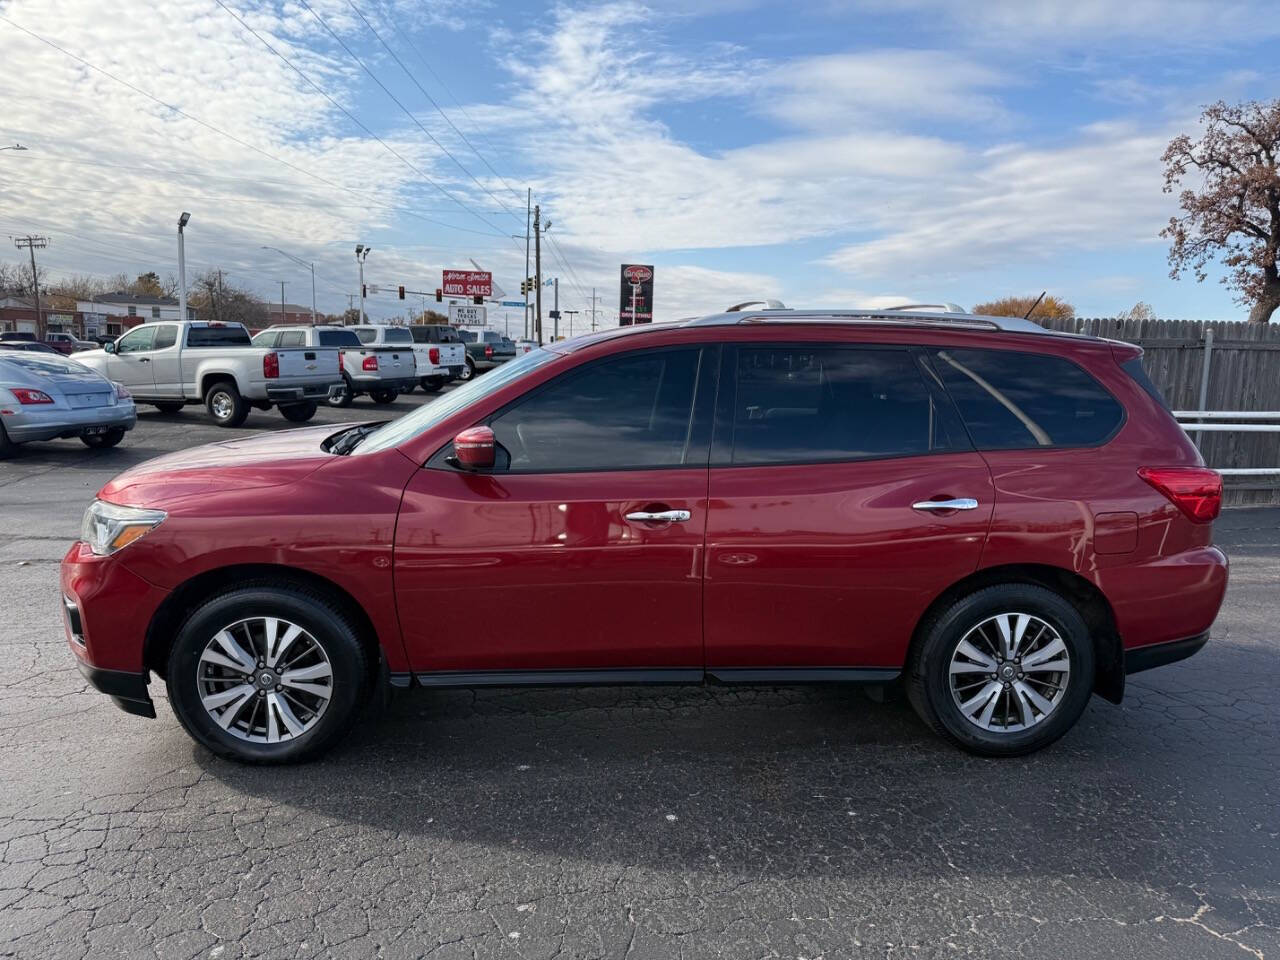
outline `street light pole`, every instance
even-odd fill
[[[179,320],[184,321],[188,320],[187,309],[187,298],[185,272],[184,227],[189,222],[190,214],[186,211],[182,212],[178,221],[178,257],[179,279]]]
[[[355,249],[356,259],[358,264],[360,291],[360,321],[362,324],[367,323],[367,318],[365,310],[365,286],[363,276],[363,269],[364,261],[371,250],[371,246],[366,246],[363,244],[357,244]]]

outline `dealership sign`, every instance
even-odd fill
[[[444,270],[443,275],[442,291],[444,296],[451,296],[470,297],[477,296],[492,297],[492,272],[483,271]]]
[[[461,327],[474,327],[481,328],[485,327],[487,319],[487,308],[483,306],[449,304],[449,321],[451,325]]]
[[[652,265],[623,264],[621,270],[619,321],[621,325],[653,322],[653,289],[654,269]]]

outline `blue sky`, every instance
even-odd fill
[[[941,0],[833,0],[817,3],[456,3],[451,0],[227,0],[119,1],[110,19],[90,0],[0,0],[6,68],[0,76],[0,142],[21,141],[28,151],[0,153],[0,233],[43,232],[54,238],[43,260],[55,274],[175,271],[173,223],[182,208],[193,212],[187,246],[191,272],[217,265],[263,296],[309,300],[307,274],[262,246],[275,246],[317,263],[320,309],[339,310],[355,287],[354,243],[372,244],[367,281],[433,291],[441,269],[478,261],[514,292],[524,268],[523,197],[530,187],[552,224],[544,270],[562,276],[561,307],[585,311],[594,285],[605,324],[615,320],[619,263],[654,263],[658,319],[720,309],[733,300],[766,295],[800,305],[887,305],[904,299],[972,303],[995,296],[1048,290],[1073,302],[1081,315],[1111,314],[1144,299],[1168,317],[1235,319],[1244,314],[1218,282],[1170,281],[1159,231],[1176,206],[1161,190],[1160,153],[1173,134],[1193,129],[1207,102],[1275,96],[1280,22],[1271,3],[1164,0],[952,3]],[[377,318],[403,312],[398,300],[380,295],[369,306]]]

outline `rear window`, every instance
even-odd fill
[[[935,367],[957,405],[976,447],[987,450],[1098,445],[1109,439],[1125,419],[1123,408],[1096,380],[1076,364],[1061,357],[1001,350],[944,349],[933,351]]]
[[[408,329],[401,327],[394,327],[385,329],[384,336],[384,342],[390,344],[397,344],[412,343],[413,339],[412,335]]]
[[[226,325],[224,326],[193,326],[188,329],[186,347],[193,348],[231,346],[251,346],[251,339],[248,332],[244,327],[237,325]]]
[[[319,330],[318,335],[318,342],[320,346],[329,347],[360,347],[361,341],[352,330]]]
[[[367,329],[358,329],[354,331],[361,344],[371,344],[376,340],[377,334],[377,330]]]

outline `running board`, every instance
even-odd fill
[[[692,668],[661,668],[657,669],[604,669],[505,671],[451,671],[416,673],[411,676],[418,686],[433,688],[468,687],[633,685],[682,685],[708,682],[726,684],[793,685],[823,683],[882,684],[893,682],[900,677],[901,671],[890,668],[714,668],[707,670]],[[407,675],[397,674],[392,676],[392,684],[399,686],[397,680]]]

